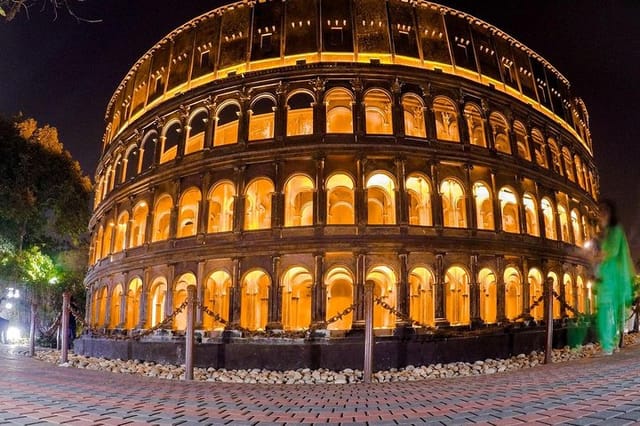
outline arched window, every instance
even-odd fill
[[[562,163],[559,149],[557,144],[553,138],[549,138],[548,141],[549,151],[550,151],[553,170],[558,174],[563,176],[562,167]]]
[[[124,181],[125,168],[125,163],[121,155],[118,155],[114,163],[113,170],[114,168],[114,186],[116,186],[120,184]]]
[[[442,198],[443,218],[443,225],[446,227],[463,228],[467,228],[465,198],[465,194],[461,185],[453,179],[449,178],[443,180],[440,187],[440,193]]]
[[[497,151],[508,154],[511,154],[511,148],[509,134],[509,127],[505,118],[500,114],[495,112],[491,112],[489,121],[494,141],[494,146]]]
[[[454,266],[447,270],[445,276],[445,297],[446,317],[451,325],[464,325],[469,324],[470,301],[469,300],[469,277],[466,271],[460,267]]]
[[[544,311],[543,288],[542,273],[536,268],[530,268],[528,277],[530,298],[529,301],[529,306],[533,306],[530,313],[535,320],[542,320],[544,316]]]
[[[508,320],[512,321],[522,313],[522,281],[521,276],[518,270],[512,267],[507,267],[504,272],[505,294],[505,315]]]
[[[122,305],[123,291],[122,284],[118,283],[111,293],[110,307],[111,311],[110,312],[109,324],[108,327],[112,329],[117,328],[121,325],[120,319],[123,306]]]
[[[523,204],[525,216],[526,224],[526,230],[527,234],[535,236],[540,236],[539,224],[538,217],[536,201],[532,195],[526,192],[523,197]]]
[[[313,133],[313,109],[314,99],[309,93],[303,92],[297,92],[290,96],[287,101],[287,136],[309,135]]]
[[[199,189],[195,188],[190,188],[184,192],[180,199],[179,210],[177,234],[178,238],[193,236],[197,234],[198,228],[199,205],[201,200],[201,194]]]
[[[271,217],[272,195],[274,191],[273,183],[268,178],[259,178],[251,182],[247,187],[245,193],[245,213],[244,230],[270,229],[271,225]]]
[[[571,242],[570,234],[569,229],[569,222],[568,218],[567,211],[564,206],[558,204],[557,208],[558,210],[558,214],[560,225],[561,233],[561,237],[562,241],[569,243]]]
[[[541,167],[546,168],[548,167],[546,157],[546,151],[544,142],[544,138],[538,129],[533,129],[531,133],[533,142],[535,159],[536,163]]]
[[[378,225],[395,224],[395,183],[389,176],[383,173],[374,173],[368,179],[366,184],[367,194],[368,220],[368,224],[373,225]]]
[[[486,137],[485,135],[484,124],[480,110],[476,105],[470,104],[466,104],[464,110],[464,116],[466,121],[471,145],[487,147]]]
[[[495,273],[490,269],[484,268],[480,270],[478,277],[478,281],[480,292],[480,301],[479,305],[480,311],[480,317],[485,323],[489,324],[496,323],[497,319],[497,290]]]
[[[553,291],[555,294],[553,298],[553,318],[560,318],[561,314],[561,304],[559,298],[555,295],[560,296],[561,293],[560,288],[560,283],[557,276],[555,272],[550,272],[547,274],[547,278],[551,278],[553,282],[552,287]]]
[[[473,187],[473,193],[475,201],[477,228],[484,230],[494,230],[495,228],[492,196],[489,188],[484,182],[476,182]]]
[[[409,220],[409,225],[426,226],[433,226],[432,218],[431,195],[431,188],[427,178],[419,174],[412,174],[407,178],[406,182],[407,200],[408,204]]]
[[[115,230],[114,253],[122,251],[126,249],[126,236],[129,219],[129,213],[125,211],[126,212],[121,213],[118,218]]]
[[[374,300],[377,298],[382,299],[386,304],[395,309],[397,302],[396,276],[393,270],[387,266],[377,266],[370,271],[366,276],[366,280],[374,282],[373,294]],[[395,328],[395,316],[388,310],[376,303],[373,310],[373,327],[379,329],[391,329]]]
[[[325,281],[326,289],[326,319],[332,318],[346,309],[353,304],[353,276],[350,271],[342,267],[333,267],[326,275]],[[350,330],[352,325],[353,317],[353,313],[351,312],[337,320],[328,324],[327,327],[330,330]]]
[[[269,290],[271,283],[269,276],[263,270],[254,270],[247,273],[241,283],[241,326],[253,331],[265,329],[268,319],[268,310]]]
[[[152,236],[152,242],[160,241],[168,239],[170,231],[171,211],[173,207],[173,199],[167,194],[163,194],[158,199],[155,206],[154,215],[154,220]]]
[[[331,176],[326,182],[327,200],[327,224],[332,225],[350,225],[355,223],[354,200],[354,183],[351,177],[345,174],[339,173]]]
[[[291,267],[284,275],[282,279],[282,323],[285,330],[302,330],[310,327],[311,321],[311,291],[313,283],[313,278],[307,269],[300,267]]]
[[[392,134],[393,132],[391,109],[391,98],[385,91],[378,89],[373,89],[366,92],[364,96],[365,117],[366,117],[365,123],[366,133],[371,134]]]
[[[134,178],[139,173],[138,169],[139,163],[139,151],[136,146],[132,146],[128,151],[124,160],[124,172],[123,181]]]
[[[138,276],[130,281],[127,292],[126,301],[126,315],[125,328],[130,330],[137,328],[140,322],[140,306],[142,291],[142,281]]]
[[[165,304],[167,289],[166,278],[160,277],[154,280],[150,288],[149,306],[148,313],[149,317],[148,322],[151,328],[155,326],[165,319]]]
[[[328,91],[325,96],[327,133],[353,133],[353,117],[352,106],[354,101],[353,96],[348,90],[341,88],[335,88]]]
[[[575,245],[582,247],[584,239],[583,238],[582,230],[581,226],[580,215],[576,208],[571,211],[571,222]]]
[[[150,131],[144,136],[143,141],[141,145],[140,152],[142,159],[140,173],[150,169],[153,165],[155,161],[155,150],[158,139],[158,135],[156,131]]]
[[[576,296],[576,306],[579,313],[585,314],[587,313],[586,308],[586,289],[582,277],[578,276],[576,279],[576,287],[577,291]]]
[[[187,300],[188,293],[187,290],[188,286],[192,285],[196,286],[197,283],[195,275],[191,273],[187,273],[180,276],[178,279],[173,292],[173,312],[177,312],[178,308]],[[173,330],[186,330],[187,320],[187,310],[184,309],[176,314],[173,320]]]
[[[232,280],[230,274],[225,271],[219,270],[211,273],[207,279],[204,288],[203,303],[208,309],[216,314],[225,321],[229,321],[229,298],[232,287]],[[206,330],[224,330],[225,324],[208,314],[203,316],[203,328]]]
[[[446,97],[438,96],[433,100],[433,109],[436,125],[436,137],[441,140],[453,142],[459,142],[460,140],[458,125],[458,114],[454,103]]]
[[[564,299],[567,304],[571,307],[575,309],[575,305],[573,285],[573,281],[571,276],[566,272],[563,277],[564,293]],[[573,317],[574,315],[573,311],[569,309],[566,309],[566,313],[569,317]]]
[[[545,238],[550,239],[557,240],[556,228],[555,219],[555,213],[552,202],[547,198],[543,198],[541,202],[541,206],[544,220],[545,232]]]
[[[251,106],[249,118],[249,135],[248,140],[251,141],[269,139],[274,138],[275,114],[276,103],[271,97],[265,97],[267,96],[256,99]]]
[[[587,218],[584,214],[581,219],[582,231],[583,239],[583,243],[591,239],[591,231],[589,226],[587,222]]]
[[[405,94],[402,98],[402,104],[404,120],[404,127],[405,135],[408,136],[422,138],[426,138],[426,129],[424,113],[424,104],[420,97],[414,94]]]
[[[182,128],[179,121],[172,121],[165,126],[161,139],[161,149],[160,164],[163,164],[176,158],[178,147],[182,132]]]
[[[112,253],[112,242],[115,224],[111,219],[107,224],[105,228],[103,241],[102,248],[102,258],[106,257]]]
[[[511,187],[502,187],[499,192],[499,199],[501,208],[502,222],[502,228],[505,232],[516,233],[520,233],[520,228],[517,196]]]
[[[315,187],[313,182],[309,177],[302,175],[295,175],[290,178],[285,185],[284,197],[285,201],[284,221],[285,227],[304,226],[308,226],[313,225],[314,203],[314,195]]]
[[[187,130],[187,139],[185,144],[184,153],[186,155],[200,151],[204,148],[204,144],[207,125],[209,118],[207,110],[203,109],[199,109],[191,116]]]
[[[94,327],[102,327],[107,326],[106,322],[107,302],[107,294],[108,290],[106,284],[97,291],[95,297],[93,307],[94,305]]]
[[[146,223],[148,215],[148,206],[145,201],[141,201],[134,207],[132,215],[132,219],[130,237],[130,247],[137,247],[142,245],[145,241],[146,227]]]
[[[409,314],[414,320],[429,326],[434,326],[435,311],[434,306],[434,284],[435,282],[433,274],[427,268],[421,267],[416,267],[409,274],[410,308]]]
[[[574,163],[576,171],[576,175],[579,186],[583,189],[586,189],[585,184],[584,174],[582,162],[578,154],[574,155]]]
[[[573,165],[573,158],[568,148],[567,147],[563,147],[562,149],[562,153],[564,160],[566,175],[569,180],[574,181],[575,181],[575,175]]]
[[[104,230],[103,226],[100,226],[96,235],[95,241],[94,256],[94,263],[95,263],[102,258],[102,250],[104,234]]]
[[[209,193],[209,206],[207,232],[212,233],[225,232],[229,232],[233,230],[234,201],[235,197],[235,189],[232,183],[224,181],[216,184]]]
[[[225,103],[227,104],[222,104],[216,113],[213,147],[215,147],[238,143],[238,134],[240,110],[239,104],[231,103]]]
[[[518,152],[518,156],[528,161],[531,161],[531,157],[529,148],[528,139],[525,126],[519,121],[514,121],[514,130],[517,148]]]

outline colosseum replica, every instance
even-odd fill
[[[546,60],[501,30],[468,14],[423,0],[247,0],[231,3],[196,18],[165,36],[136,62],[116,90],[108,106],[101,158],[97,169],[89,271],[86,277],[88,331],[76,343],[76,352],[93,355],[180,362],[183,357],[187,286],[197,286],[195,364],[217,367],[358,367],[362,362],[365,282],[374,282],[375,368],[509,355],[543,348],[543,287],[554,286],[553,314],[559,337],[565,318],[589,312],[592,302],[589,262],[584,243],[594,235],[598,183],[586,106],[572,94],[568,80]]]

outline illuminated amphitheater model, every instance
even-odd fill
[[[178,28],[152,47],[130,70],[108,104],[102,154],[96,174],[95,208],[91,222],[90,267],[85,281],[88,291],[87,319],[94,330],[75,343],[77,352],[130,358],[180,360],[187,312],[179,309],[191,284],[197,285],[196,328],[202,338],[195,363],[217,366],[357,366],[361,359],[364,283],[375,281],[374,295],[396,311],[374,304],[377,367],[509,353],[525,348],[539,349],[543,340],[535,322],[543,317],[543,303],[538,303],[546,277],[552,277],[554,291],[578,312],[589,312],[592,300],[588,259],[582,246],[593,235],[598,183],[585,104],[570,94],[569,82],[546,60],[500,30],[467,14],[425,1],[381,0],[238,1],[207,13]],[[491,345],[459,338],[439,340],[433,329],[467,331],[496,328]],[[150,334],[138,340],[110,340],[101,334],[130,335],[152,329]],[[576,315],[555,298],[554,318]],[[312,338],[291,338],[292,332],[310,329]],[[356,309],[333,322],[334,317],[354,303]],[[281,330],[287,338],[272,338]]]

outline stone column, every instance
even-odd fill
[[[354,104],[352,108],[354,123],[354,131],[355,141],[358,142],[366,132],[366,120],[365,109],[363,99],[363,84],[361,78],[355,77],[351,82],[352,87],[354,94]]]
[[[399,279],[397,286],[397,300],[396,302],[397,310],[401,313],[408,316],[410,314],[409,309],[409,283],[408,260],[408,253],[402,251],[398,253],[400,270]],[[396,329],[402,329],[407,328],[411,329],[412,324],[411,324],[403,318],[396,318]]]
[[[401,138],[405,137],[404,118],[404,113],[403,108],[401,103],[402,95],[402,84],[396,76],[396,79],[392,82],[391,86],[392,98],[392,121],[393,133],[396,137]]]
[[[408,204],[406,186],[405,158],[396,158],[395,161],[397,179],[398,183],[396,193],[396,207],[396,223],[402,226],[408,225]]]
[[[446,317],[446,305],[445,288],[444,253],[436,253],[435,278],[434,294],[435,312],[435,325],[438,327],[448,326],[450,324]]]
[[[245,206],[245,198],[244,194],[245,186],[245,174],[246,166],[234,167],[234,179],[236,194],[234,198],[233,232],[236,234],[242,233],[244,220]]]
[[[316,253],[314,256],[314,281],[312,291],[312,325],[317,328],[326,328],[326,300],[326,286],[323,279],[324,277],[324,253]]]
[[[199,260],[197,265],[196,288],[196,294],[197,302],[195,312],[195,328],[203,328],[203,322],[204,314],[201,305],[204,305],[204,289],[206,284],[206,280],[205,271],[206,261],[202,260]]]
[[[241,286],[241,258],[233,258],[232,273],[232,287],[230,288],[229,301],[229,321],[226,328],[228,330],[237,330],[240,326],[240,322]]]
[[[494,222],[494,226],[496,230],[500,232],[504,232],[502,218],[501,204],[499,198],[499,191],[496,184],[496,180],[495,171],[491,169],[491,182],[493,197]]]
[[[282,330],[283,328],[281,308],[282,308],[282,287],[280,281],[280,256],[272,256],[272,277],[271,288],[269,294],[269,303],[268,322],[266,326],[266,330]]]
[[[363,329],[365,325],[364,322],[364,288],[366,269],[366,253],[362,252],[357,254],[356,265],[356,278],[354,288],[354,302],[356,305],[355,311],[353,316],[354,317],[352,329]]]
[[[326,105],[323,100],[326,81],[318,76],[315,80],[310,80],[309,82],[315,94],[315,101],[313,105],[313,134],[319,136],[322,141],[326,133]]]
[[[432,213],[433,223],[436,229],[443,229],[443,218],[442,199],[440,191],[439,172],[438,165],[435,161],[430,164],[431,175],[434,188],[431,194],[432,200]]]
[[[474,253],[470,257],[470,274],[471,272],[470,281],[470,321],[472,326],[478,326],[483,324],[483,321],[480,315],[480,300],[481,296],[480,291],[480,286],[478,282],[478,255]]]
[[[506,288],[504,278],[504,264],[505,260],[503,256],[499,255],[496,258],[496,288],[497,310],[497,317],[496,319],[498,323],[502,323],[507,321],[505,311],[506,293]]]
[[[324,168],[325,164],[325,160],[323,156],[316,159],[316,180],[315,184],[316,188],[314,201],[316,205],[314,223],[319,227],[323,227],[327,221],[327,198],[325,182],[326,180]]]
[[[430,140],[435,140],[437,135],[436,134],[436,125],[435,118],[433,112],[433,95],[432,97],[430,82],[426,85],[421,87],[422,95],[425,106],[424,116],[426,127],[427,138]]]

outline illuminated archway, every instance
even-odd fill
[[[538,129],[533,129],[531,133],[534,149],[535,162],[539,166],[544,168],[548,167],[546,156],[546,149],[543,136]]]
[[[557,205],[558,212],[558,216],[560,225],[561,233],[561,237],[562,241],[569,243],[571,242],[570,234],[569,229],[569,223],[568,218],[567,211],[563,205],[559,204]]]
[[[94,313],[94,326],[99,327],[106,326],[107,298],[107,294],[108,290],[106,285],[104,285],[96,292],[93,305]]]
[[[531,157],[529,147],[527,140],[526,127],[519,121],[515,121],[513,125],[518,154],[518,156],[528,161],[531,161]]]
[[[275,113],[276,103],[271,97],[263,96],[253,101],[249,114],[249,141],[268,139],[273,138],[275,125]]]
[[[577,276],[576,281],[576,286],[577,290],[576,295],[576,300],[577,302],[576,307],[578,312],[583,314],[587,314],[586,305],[586,299],[587,293],[582,276]]]
[[[199,207],[201,199],[201,194],[199,189],[195,188],[190,188],[183,193],[180,199],[178,217],[177,237],[180,238],[192,236],[196,235],[198,230],[199,212]]]
[[[238,132],[240,111],[240,107],[235,103],[223,103],[216,112],[213,147],[228,145],[237,143],[238,139]]]
[[[294,175],[286,182],[284,190],[284,200],[285,204],[284,219],[284,227],[305,226],[313,225],[314,201],[314,195],[315,187],[313,182],[308,176],[302,175]]]
[[[105,228],[103,241],[102,246],[102,258],[106,258],[108,256],[112,253],[112,242],[114,231],[115,223],[111,220],[109,220]]]
[[[313,283],[313,278],[309,271],[305,268],[296,266],[287,270],[282,279],[282,322],[285,330],[301,330],[309,327],[311,323],[311,291]]]
[[[160,164],[163,164],[176,158],[178,147],[181,137],[182,129],[179,121],[175,120],[168,123],[163,130],[161,138],[161,145]]]
[[[497,151],[507,154],[511,154],[511,148],[509,134],[509,127],[505,118],[500,114],[496,112],[492,112],[489,118],[489,122],[492,132],[494,140],[494,146]]]
[[[291,95],[290,95],[287,101],[287,136],[309,135],[313,133],[313,109],[314,99],[312,95],[306,92],[297,92]]]
[[[451,325],[464,325],[469,324],[470,301],[469,298],[469,277],[466,271],[462,267],[454,266],[447,270],[445,276],[445,299],[446,317]]]
[[[271,225],[272,195],[274,191],[273,183],[268,178],[258,178],[251,182],[247,187],[245,193],[245,213],[244,230],[270,229]]]
[[[326,275],[325,284],[327,289],[326,294],[327,299],[326,304],[326,318],[327,320],[342,312],[347,308],[353,304],[353,277],[350,271],[343,267],[333,267]],[[352,328],[353,314],[352,312],[333,322],[326,325],[329,330],[348,330]]]
[[[525,216],[526,226],[526,230],[527,234],[535,236],[540,236],[539,223],[538,218],[537,207],[535,199],[531,194],[525,193],[523,197],[523,204]]]
[[[509,267],[504,270],[505,296],[505,315],[507,319],[512,321],[522,314],[522,280],[520,272],[515,268]]]
[[[189,123],[187,127],[187,137],[184,149],[184,154],[186,155],[200,151],[204,148],[205,137],[208,120],[208,111],[205,109],[199,109],[190,115]]]
[[[504,187],[500,189],[498,197],[500,202],[502,221],[502,227],[503,231],[511,233],[520,233],[520,228],[517,196],[512,188],[508,187]]]
[[[204,306],[225,321],[229,321],[229,294],[232,287],[232,280],[230,274],[225,271],[219,270],[211,273],[206,280],[204,288],[203,302]],[[224,330],[225,324],[205,312],[203,315],[203,327],[207,330]]]
[[[150,293],[148,316],[149,314],[148,322],[151,328],[155,326],[165,319],[165,304],[167,289],[166,279],[163,277],[158,277],[153,282],[150,288]]]
[[[173,207],[173,199],[167,194],[163,194],[158,199],[155,206],[153,231],[152,236],[152,242],[165,240],[169,238],[170,231],[171,211]]]
[[[449,178],[443,180],[440,186],[440,193],[442,198],[443,220],[444,227],[467,228],[466,216],[465,195],[463,188],[456,180]]]
[[[130,330],[136,328],[140,322],[140,306],[142,291],[142,281],[138,276],[130,281],[127,292],[126,301],[126,313],[125,328]]]
[[[575,309],[573,282],[571,275],[565,273],[563,277],[564,295],[564,299],[566,304],[571,307]],[[565,310],[567,316],[571,317],[575,316],[573,311],[569,309]]]
[[[426,325],[430,326],[434,325],[435,312],[434,303],[434,277],[431,271],[424,267],[417,267],[409,272],[409,289],[410,293],[409,314],[412,319]]]
[[[441,140],[453,142],[459,142],[460,138],[458,126],[458,114],[454,102],[445,97],[439,96],[433,100],[433,112],[435,117],[436,129],[436,137]]]
[[[371,89],[365,93],[363,101],[364,101],[365,115],[365,123],[366,133],[371,134],[392,134],[393,132],[391,109],[391,96],[384,91],[379,89]]]
[[[408,207],[409,219],[409,224],[419,226],[433,226],[432,218],[431,197],[431,187],[426,177],[420,174],[411,174],[406,181],[406,186]]]
[[[496,323],[497,319],[497,290],[495,273],[490,268],[483,268],[478,275],[478,282],[480,290],[480,301],[479,305],[480,309],[480,317],[485,323],[489,324]]]
[[[231,182],[225,181],[216,184],[209,193],[209,204],[207,232],[212,233],[225,232],[229,232],[233,230],[233,216],[234,210],[235,188]]]
[[[420,97],[414,94],[405,94],[402,98],[402,106],[403,110],[405,135],[420,138],[426,138],[426,130],[424,112],[424,105]]]
[[[118,283],[112,291],[111,295],[110,306],[110,315],[109,328],[117,328],[120,324],[120,318],[122,310],[125,307],[122,306],[123,288],[122,284]]]
[[[271,281],[268,275],[263,270],[254,270],[247,273],[242,281],[241,288],[241,326],[253,331],[260,330],[264,330],[268,321],[268,304]]]
[[[185,273],[178,278],[173,290],[173,312],[176,313],[173,320],[173,329],[178,330],[186,330],[187,320],[187,312],[186,308],[176,314],[179,307],[187,300],[188,293],[186,288],[190,285],[196,285],[196,278],[194,274],[190,273]]]
[[[560,318],[561,312],[561,305],[559,300],[560,292],[560,283],[557,276],[555,272],[550,272],[547,274],[547,278],[553,278],[553,283],[552,288],[555,293],[553,297],[553,318]]]
[[[328,91],[325,96],[326,114],[326,133],[353,133],[353,119],[352,106],[354,101],[353,96],[348,90],[341,88],[335,88]]]
[[[337,225],[342,224],[346,225],[355,223],[354,194],[354,185],[353,180],[349,175],[338,173],[333,175],[328,179],[326,184],[327,198],[327,224],[332,225]]]
[[[395,183],[391,177],[384,173],[379,172],[371,175],[368,179],[366,184],[367,192],[368,224],[372,225],[395,224]]]
[[[557,240],[555,218],[555,214],[552,202],[548,198],[544,197],[541,202],[541,206],[544,220],[545,231],[545,235],[547,239]]]
[[[396,277],[394,271],[387,266],[377,266],[370,271],[367,275],[366,280],[370,280],[374,282],[373,294],[374,298],[381,298],[386,304],[395,309],[397,302]],[[374,302],[373,317],[373,327],[381,329],[391,329],[395,327],[395,315],[380,305]]]
[[[487,148],[487,145],[482,115],[479,108],[473,104],[466,104],[464,110],[464,115],[467,125],[470,140],[470,144]]]
[[[131,227],[130,238],[130,247],[136,247],[140,246],[145,243],[146,226],[148,214],[148,206],[145,201],[141,201],[135,206],[133,210]]]
[[[544,299],[541,299],[544,293],[542,274],[537,268],[531,268],[528,273],[529,291],[530,296],[529,299],[529,306],[533,306],[537,301],[537,305],[531,309],[530,313],[535,320],[542,320],[544,317]]]
[[[580,247],[583,246],[583,237],[580,218],[580,215],[576,208],[571,211],[571,222],[575,244]]]
[[[475,205],[477,226],[478,229],[487,230],[495,230],[493,207],[493,202],[491,192],[488,186],[482,182],[476,182],[473,187],[473,193],[475,201]]]
[[[115,232],[114,247],[113,252],[116,253],[122,251],[126,249],[126,237],[127,229],[129,221],[129,213],[126,211],[121,213],[118,217],[117,223],[115,227]]]

